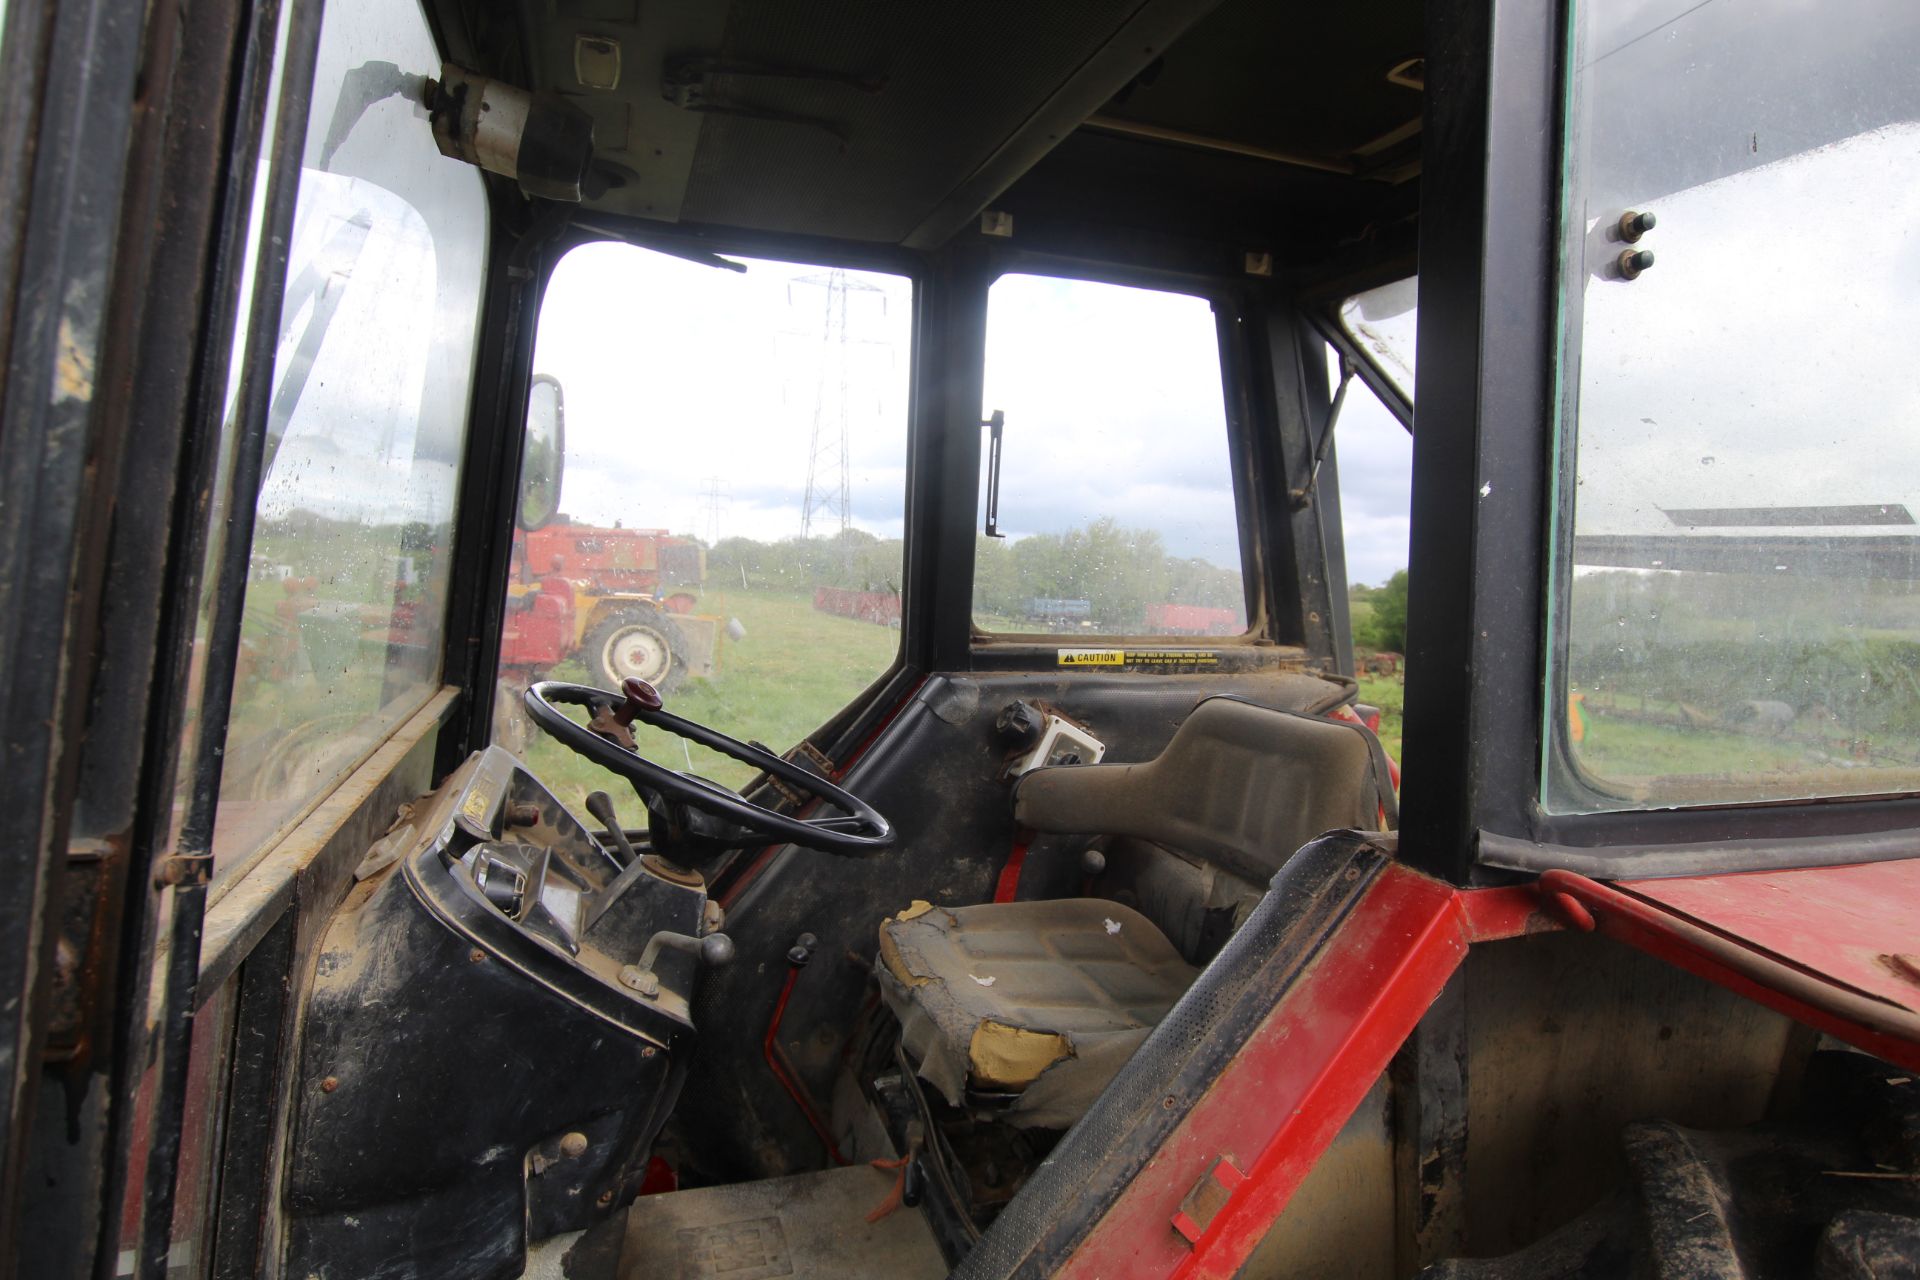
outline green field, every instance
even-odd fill
[[[713,679],[692,679],[666,696],[667,710],[743,740],[756,740],[784,753],[848,704],[891,665],[899,646],[898,630],[815,611],[809,594],[708,589],[700,598],[699,612],[739,619],[746,631],[745,639],[725,642]],[[587,791],[604,788],[615,799],[617,810],[632,826],[645,825],[637,797],[603,771],[536,731],[525,755],[531,767],[576,813]],[[754,775],[752,768],[660,732],[640,730],[637,745],[648,758],[737,788]],[[585,682],[589,678],[579,662],[567,662],[547,673],[553,679]]]
[[[706,591],[698,607],[702,613],[738,618],[747,631],[744,640],[725,643],[714,678],[690,680],[667,696],[668,710],[738,737],[762,741],[778,751],[786,751],[849,703],[891,664],[898,648],[898,631],[815,611],[807,594],[735,589]],[[638,799],[605,772],[534,730],[525,754],[531,768],[577,813],[588,791],[606,789],[629,825],[645,825]],[[659,734],[642,732],[638,744],[647,758],[737,787],[753,777],[752,769],[707,750]],[[1404,686],[1398,678],[1368,678],[1361,681],[1361,700],[1382,709],[1381,736],[1390,754],[1399,759]],[[583,665],[570,660],[546,674],[556,680],[587,681]]]
[[[1400,677],[1362,676],[1359,681],[1359,702],[1380,708],[1381,716],[1378,734],[1385,749],[1396,764],[1400,762],[1402,747],[1404,694],[1404,682]]]
[[[669,709],[734,736],[761,741],[782,752],[792,747],[852,700],[891,664],[897,650],[898,631],[814,611],[810,596],[801,593],[735,589],[710,591],[701,598],[700,611],[740,619],[747,632],[745,639],[725,644],[714,679],[690,681],[667,696]],[[1845,753],[1844,742],[1757,734],[1703,724],[1657,723],[1663,706],[1610,708],[1589,700],[1585,739],[1576,746],[1582,763],[1596,777],[1631,789],[1655,779],[1785,773],[1814,768]],[[530,764],[576,812],[589,789],[607,789],[630,824],[644,823],[639,801],[600,770],[536,733],[525,753]],[[737,787],[753,776],[748,767],[660,735],[642,734],[640,748],[651,759]],[[1404,675],[1362,677],[1358,700],[1381,709],[1380,738],[1397,763],[1403,754]],[[579,663],[566,663],[549,673],[555,679],[586,680]]]

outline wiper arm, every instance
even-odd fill
[[[749,269],[746,263],[724,257],[706,250],[665,241],[658,241],[585,219],[575,218],[574,225],[619,241],[709,267],[742,273]]]

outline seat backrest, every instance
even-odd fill
[[[1015,820],[1037,831],[1134,837],[1199,856],[1237,875],[1263,883],[1299,848],[1330,829],[1378,829],[1381,795],[1368,731],[1361,727],[1216,696],[1195,707],[1156,759],[1143,763],[1053,767],[1034,771],[1022,777],[1014,792]]]

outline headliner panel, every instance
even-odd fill
[[[1043,106],[1062,81],[1091,60],[1141,7],[1138,0],[1053,0],[1041,6],[1014,0],[980,0],[964,5],[917,5],[888,0],[843,0],[836,4],[800,6],[763,0],[735,0],[723,50],[727,60],[773,62],[888,78],[884,91],[871,95],[833,84],[737,78],[717,79],[715,96],[835,122],[849,138],[845,145],[819,128],[726,116],[707,117],[681,215],[689,221],[900,242]]]
[[[595,117],[597,144],[617,183],[586,201],[595,211],[706,226],[930,248],[989,207],[1040,209],[1061,220],[1268,244],[1313,260],[1408,216],[1417,197],[1411,183],[1394,199],[1390,186],[1417,170],[1419,91],[1386,81],[1387,69],[1421,53],[1421,8],[1416,0],[1384,0],[1369,6],[1327,6],[1293,0],[1058,0],[1043,6],[1000,0],[941,6],[841,0],[805,6],[750,0],[438,0],[476,40],[476,64],[566,95]],[[716,104],[820,121],[830,127],[682,109],[662,97],[662,67],[673,56],[886,79],[878,94],[830,81],[737,74],[711,76],[703,87]],[[575,39],[583,34],[619,40],[623,67],[617,88],[589,91],[574,74]],[[1190,141],[1146,141],[1077,127],[1091,115],[1193,136]],[[1283,163],[1276,155],[1329,159],[1333,170],[1373,173],[1380,182]],[[1355,151],[1389,134],[1400,143],[1357,156]]]

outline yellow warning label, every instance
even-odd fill
[[[1088,666],[1124,666],[1137,665],[1160,666],[1213,666],[1220,662],[1216,651],[1179,649],[1144,649],[1138,650],[1075,648],[1058,649],[1058,665],[1065,667]]]
[[[1123,666],[1126,659],[1125,651],[1118,649],[1061,648],[1058,652],[1058,666]]]
[[[484,823],[492,799],[483,789],[476,787],[468,793],[462,804],[462,812],[471,820],[477,823]]]
[[[1169,650],[1129,650],[1125,652],[1125,663],[1130,664],[1155,665],[1218,665],[1219,656],[1215,651],[1173,649]]]

